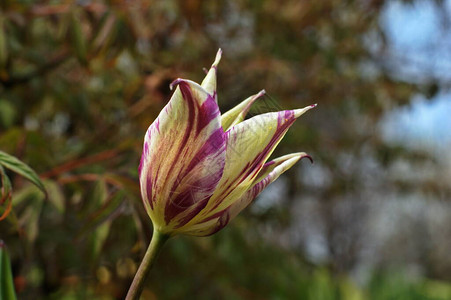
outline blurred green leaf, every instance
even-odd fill
[[[102,204],[100,208],[98,208],[92,213],[87,218],[86,222],[80,231],[78,235],[79,238],[94,230],[101,224],[107,220],[120,206],[122,203],[122,201],[124,194],[120,191],[108,196]]]
[[[5,25],[5,18],[3,14],[4,13],[0,11],[0,70],[4,69],[8,60],[8,47],[7,42],[8,42]]]
[[[4,242],[0,239],[0,299],[11,300],[15,300],[16,297],[13,278],[11,268],[10,261],[6,249]]]
[[[48,194],[48,200],[53,204],[60,214],[63,214],[65,210],[65,198],[63,192],[57,182],[50,180],[45,180],[44,183],[46,190]]]
[[[34,170],[33,170],[27,165],[19,160],[15,157],[8,154],[0,150],[0,164],[9,169],[21,175],[37,186],[44,194],[46,194],[46,190],[41,180]]]
[[[14,207],[16,207],[23,203],[25,204],[23,210],[18,217],[19,219],[19,224],[25,228],[27,238],[30,243],[34,243],[39,234],[39,222],[45,198],[38,188],[32,185],[26,187],[15,193],[13,199],[13,203]]]
[[[111,220],[107,218],[109,212],[111,212],[106,209],[102,209],[107,201],[109,196],[108,193],[108,189],[105,180],[101,179],[96,184],[92,197],[92,202],[96,204],[96,209],[101,206],[101,210],[94,213],[95,217],[94,219],[98,220],[97,227],[95,228],[91,237],[93,242],[93,257],[96,258],[99,254],[104,242],[109,234],[109,230],[111,226]],[[105,210],[109,211],[105,214]],[[100,216],[100,220],[96,218]]]
[[[3,99],[0,99],[0,123],[3,127],[8,128],[12,125],[16,117],[16,111],[13,105],[9,102]]]
[[[70,13],[70,26],[72,41],[76,55],[79,60],[83,65],[87,65],[87,44],[85,36],[82,29],[82,24],[80,18],[80,13],[77,9],[72,9]]]

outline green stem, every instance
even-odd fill
[[[154,229],[154,232],[149,246],[139,267],[131,285],[126,296],[126,300],[133,300],[138,299],[141,294],[145,280],[158,255],[159,251],[161,250],[162,246],[169,237],[168,235],[163,234],[158,231]]]

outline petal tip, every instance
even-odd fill
[[[301,109],[295,109],[294,112],[295,117],[297,118],[299,117],[309,110],[314,108],[318,105],[317,104],[314,104],[310,105]]]
[[[219,63],[221,59],[222,55],[222,50],[223,49],[219,48],[216,55],[214,62],[212,65],[212,67],[217,67],[217,66]]]
[[[314,161],[313,158],[309,155],[304,153],[303,157],[302,155],[300,159],[307,158],[308,158],[312,165],[313,163],[314,165]]]
[[[266,94],[266,91],[264,89],[260,91],[256,94],[250,97],[253,97],[251,98],[249,103],[248,106],[252,105],[256,100],[260,98]],[[248,109],[250,108],[249,106]]]
[[[295,157],[299,158],[298,159],[298,160],[302,160],[304,158],[310,159],[308,160],[313,164],[314,162],[312,157],[308,154],[304,152],[300,152],[298,153],[294,153],[290,155],[285,156],[288,157],[290,156],[294,158]]]
[[[258,98],[266,94],[266,90],[264,89],[263,89],[256,94],[256,98]]]
[[[170,90],[172,91],[180,82],[184,81],[183,79],[179,78],[175,79],[169,86]]]

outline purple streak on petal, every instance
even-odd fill
[[[177,82],[179,86],[184,100],[188,102],[190,113],[189,120],[196,120],[196,133],[198,134],[213,120],[219,116],[220,114],[219,108],[215,100],[216,92],[212,95],[208,95],[207,99],[206,99],[199,108],[197,101],[194,100],[192,91],[188,83],[180,79],[173,82],[173,84]],[[194,105],[198,106],[196,111]],[[197,111],[199,115],[194,115]]]
[[[284,111],[284,115],[282,119],[279,115],[277,129],[270,141],[267,145],[255,158],[250,164],[247,168],[247,172],[242,180],[248,176],[258,168],[262,166],[263,161],[267,158],[268,153],[274,149],[275,144],[279,141],[281,136],[285,134],[289,127],[293,124],[295,120],[293,111],[288,110]],[[246,168],[242,170],[246,172]]]
[[[229,207],[225,209],[220,211],[207,217],[196,223],[197,224],[199,224],[206,223],[214,219],[217,219],[215,224],[211,226],[210,226],[200,233],[198,232],[194,232],[196,233],[192,235],[199,236],[209,236],[217,232],[223,228],[229,223],[230,219]]]
[[[180,150],[185,146],[188,139],[190,135],[193,125],[192,119],[193,121],[195,117],[195,107],[196,103],[191,92],[191,90],[187,82],[180,80],[179,85],[183,98],[186,102],[188,106],[188,125],[181,142]]]
[[[270,172],[267,176],[262,179],[257,183],[249,190],[248,189],[247,194],[246,196],[248,200],[248,201],[247,205],[251,203],[269,184],[275,180],[275,178],[271,173],[273,172]],[[307,158],[311,161],[313,160],[312,159],[309,155],[305,155],[301,157],[301,159],[306,158]],[[264,167],[272,165],[276,162],[272,161],[264,165],[266,166]]]
[[[171,91],[172,89],[173,91],[174,87],[175,87],[181,82],[184,80],[180,78],[175,79],[172,83],[171,81],[171,84],[169,86]]]
[[[149,176],[147,176],[146,181],[146,188],[147,198],[146,200],[149,204],[152,210],[153,208],[153,204],[155,201],[155,199],[153,199],[153,195],[152,190],[153,186],[151,177]]]
[[[218,149],[223,147],[225,151],[224,134],[222,128],[219,128],[211,134],[207,141],[199,150],[193,158],[187,167],[186,171],[183,175],[183,177],[190,171],[194,168],[196,164],[210,157],[216,153],[216,155],[219,155]]]
[[[222,229],[229,223],[230,219],[230,214],[228,213],[228,209],[227,209],[223,211],[222,212],[221,217],[219,218],[217,223],[215,227],[207,234],[204,236],[209,236],[214,234],[221,230]]]
[[[192,130],[193,124],[194,123],[190,120],[194,120],[195,114],[195,104],[188,83],[181,79],[177,79],[171,83],[171,87],[178,84],[182,93],[183,98],[186,102],[188,106],[188,118],[187,127],[185,131],[181,142],[178,150],[174,150],[178,153],[182,153],[189,138]],[[166,175],[164,182],[167,182],[169,177],[170,177],[176,164],[174,161]]]
[[[312,165],[314,162],[313,158],[309,155],[306,155],[302,158],[308,158],[310,161]]]
[[[144,162],[144,155],[142,155],[140,161],[138,169],[139,181],[141,180],[141,174]]]
[[[200,212],[204,208],[208,202],[209,197],[205,197],[204,199],[199,199],[196,195],[197,190],[203,190],[205,186],[212,186],[211,194],[213,192],[214,188],[219,180],[213,176],[207,176],[202,178],[201,178],[188,187],[183,188],[181,193],[175,195],[175,192],[171,193],[170,197],[172,200],[166,205],[165,210],[165,220],[167,224],[175,217],[181,213],[186,211],[190,208],[190,212],[176,225],[176,229],[177,228],[184,225]]]
[[[275,145],[280,139],[280,138],[288,129],[294,122],[295,120],[293,111],[283,111],[284,115],[283,117],[279,116],[278,121],[277,129],[275,133],[265,148],[258,154],[256,156],[252,161],[246,164],[242,171],[237,177],[242,179],[238,182],[240,183],[243,181],[253,172],[255,173],[254,175],[258,174],[258,171],[262,165],[263,161],[267,158],[268,153],[272,151]]]
[[[244,116],[248,113],[255,101],[261,97],[266,94],[266,93],[265,89],[264,89],[260,91],[255,95],[254,95],[252,99],[246,106],[242,111],[241,114],[245,115]]]
[[[155,126],[158,132],[159,134],[160,132],[159,124],[159,120],[158,118],[155,122]]]
[[[228,212],[228,208],[227,208],[213,214],[207,216],[200,221],[196,223],[199,223],[197,224],[204,223],[205,223],[213,219],[221,217]]]
[[[143,166],[144,166],[144,162],[148,156],[148,152],[149,152],[148,148],[148,144],[144,141],[142,154],[141,156],[140,163],[138,169],[138,173],[140,178],[141,176],[141,174]]]
[[[209,95],[205,102],[202,105],[199,110],[199,115],[197,119],[197,123],[196,132],[198,135],[213,119],[217,118],[220,114],[219,108],[214,98],[214,96]]]
[[[207,204],[209,196],[205,199],[198,199],[199,196],[209,192],[211,196],[222,175],[223,165],[220,174],[210,174],[206,177],[197,178],[195,182],[185,182],[193,178],[189,177],[200,175],[190,173],[199,163],[203,163],[207,159],[211,159],[218,156],[225,151],[225,144],[224,133],[221,126],[212,133],[205,143],[192,158],[183,164],[188,166],[181,171],[170,190],[169,200],[165,207],[165,220],[167,224],[176,216],[188,209],[193,211],[183,218],[182,223],[186,223]],[[189,140],[194,143],[195,140],[212,121],[218,118],[220,114],[218,106],[214,99],[214,96],[208,95],[200,107],[199,106],[188,82],[178,79],[172,83],[172,86],[178,85],[184,99],[188,108],[188,124],[184,134],[177,153],[180,153],[180,160],[187,160],[187,156],[193,154],[186,151],[186,146]],[[165,181],[167,180],[175,166],[175,161],[170,168]]]
[[[212,173],[200,178],[193,184],[189,187],[185,188],[183,194],[176,195],[172,201],[166,206],[165,219],[167,223],[174,217],[191,206],[193,210],[178,223],[177,227],[183,226],[205,207],[210,197],[202,199],[196,199],[196,187],[201,187],[204,191],[206,187],[210,187],[209,192],[213,193],[217,183],[221,178],[224,167],[223,165],[214,175]],[[219,155],[225,150],[224,139],[224,133],[221,127],[215,130],[207,141],[196,154],[189,163],[187,168],[179,174],[178,178],[170,190],[176,191],[178,187],[177,185],[182,184],[182,180],[190,175],[189,173],[200,163],[207,159],[211,159]]]
[[[290,126],[294,123],[296,119],[292,110],[285,110],[287,111],[280,112],[278,118],[278,123],[276,131],[267,145],[252,161],[247,163],[237,177],[232,179],[224,190],[223,194],[218,196],[223,199],[224,199],[232,192],[234,187],[241,183],[248,178],[253,178],[257,176],[259,172],[263,165],[264,160],[266,160],[268,153],[272,151],[275,145],[286,132]],[[216,209],[222,201],[218,201],[211,209],[212,210]],[[230,137],[230,131],[226,131],[226,142]]]
[[[264,166],[264,167],[268,167],[274,164],[275,163],[272,159],[271,161],[265,163]]]

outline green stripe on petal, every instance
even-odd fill
[[[201,84],[201,85],[209,94],[214,95],[215,99],[216,103],[217,101],[216,93],[217,81],[217,67],[221,59],[222,54],[222,50],[220,49],[219,49],[216,55],[216,56],[215,60]]]
[[[255,101],[256,100],[265,94],[265,90],[261,90],[260,92],[256,94],[249,97],[233,108],[225,113],[221,117],[222,126],[225,132],[226,131],[235,125],[243,121],[246,115]]]

